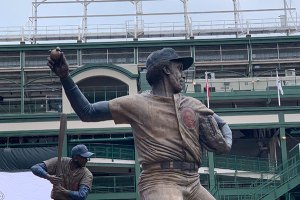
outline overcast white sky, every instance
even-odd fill
[[[25,26],[32,14],[32,0],[3,0],[0,9],[0,27]],[[132,3],[128,2],[113,2],[108,3],[91,3],[88,8],[88,13],[97,15],[106,14],[135,13],[135,9]],[[38,11],[38,16],[61,15],[79,15],[83,13],[83,6],[77,3],[75,4],[57,4],[53,5],[47,4],[40,5]],[[189,0],[189,10],[199,12],[205,11],[228,10],[233,10],[233,0]],[[157,12],[172,12],[183,11],[183,8],[181,0],[155,0],[151,1],[143,1],[143,9],[144,13]],[[278,9],[284,7],[284,0],[239,0],[240,9],[244,10],[249,9],[261,9],[274,8]],[[38,21],[38,25],[81,25],[81,18],[70,18],[68,19],[41,19]],[[221,20],[226,19],[233,20],[233,13],[229,14],[200,14],[191,16],[193,21],[202,21],[214,19]],[[282,11],[275,12],[242,13],[242,19],[265,18],[277,18],[285,12]],[[92,18],[87,22],[90,24],[102,24],[106,23],[111,24],[117,23],[121,20],[116,17],[107,18],[101,17],[96,18]],[[182,16],[160,16],[159,19],[165,21],[165,22],[176,21],[177,18],[182,21]],[[300,0],[286,0],[289,4],[299,12],[300,8]],[[151,16],[152,21],[156,21],[155,17]],[[148,21],[148,17],[144,17],[144,21]],[[296,12],[294,10],[292,15],[296,16]],[[47,0],[49,2],[55,0]]]

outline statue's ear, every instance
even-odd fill
[[[167,75],[170,75],[171,74],[170,69],[166,66],[162,68],[163,72]]]

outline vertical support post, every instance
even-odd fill
[[[134,36],[133,40],[136,41],[138,40],[138,37],[140,33],[140,31],[143,31],[143,27],[142,14],[143,14],[142,1],[138,0],[135,0],[131,2],[134,4],[135,8],[136,16],[135,14],[134,25]]]
[[[77,65],[80,66],[82,65],[82,50],[81,49],[77,49]]]
[[[192,57],[194,58],[194,62],[196,57],[196,52],[195,47],[193,44],[191,47],[190,45],[191,57]]]
[[[135,21],[134,36],[134,40],[137,40],[138,30],[138,20],[139,22],[138,17],[138,10],[137,1],[134,1],[135,8],[136,12]]]
[[[20,71],[21,81],[20,85],[21,89],[21,111],[20,109],[21,114],[24,114],[25,102],[25,93],[24,89],[25,85],[25,74],[24,70],[25,64],[25,53],[22,49],[20,52],[20,63],[21,73]]]
[[[247,35],[248,39],[247,49],[248,53],[248,75],[249,77],[253,77],[253,73],[252,58],[253,60],[252,55],[253,54],[252,51],[251,36],[252,35]]]
[[[116,188],[117,186],[116,181],[116,177],[114,175],[114,194],[116,192]]]
[[[185,38],[187,39],[192,36],[191,32],[190,21],[188,13],[188,0],[180,0],[183,2],[184,10],[184,14],[185,30]]]
[[[233,0],[234,8],[234,15],[235,29],[236,33],[234,34],[236,34],[236,38],[238,38],[238,20],[239,16],[237,15],[239,15],[238,11],[237,0]]]
[[[283,170],[285,170],[288,166],[287,159],[288,161],[287,152],[287,147],[286,140],[285,127],[282,127],[282,126],[284,123],[284,114],[281,112],[279,112],[279,117],[280,131],[279,129],[280,133],[279,132],[280,136],[280,145],[281,143],[280,147],[282,160],[283,166]],[[287,193],[284,195],[286,199],[289,199],[289,193]]]
[[[140,200],[138,189],[138,184],[139,178],[141,171],[140,162],[139,164],[138,158],[138,154],[136,148],[135,149],[135,180],[136,196],[136,200]]]
[[[83,37],[85,44],[87,41],[87,37],[86,39],[87,31],[87,14],[88,10],[87,6],[89,5],[89,1],[88,3],[87,0],[84,0],[83,6],[84,5],[83,21]]]
[[[269,162],[270,162],[269,166],[273,169],[272,170],[276,168],[278,163],[277,156],[277,142],[278,132],[276,132],[271,139],[269,144],[270,152],[269,154],[270,158]]]
[[[277,58],[279,61],[280,57],[280,49],[278,48],[280,48],[278,43],[276,44],[277,52]],[[279,68],[280,70],[280,66],[279,64]]]
[[[288,26],[287,21],[288,23],[287,18],[287,6],[288,8],[286,0],[282,0],[284,1],[284,28],[286,28],[287,30]],[[287,35],[288,37],[289,35],[289,30],[286,31]]]
[[[209,169],[209,189],[211,190],[215,188],[216,184],[215,178],[214,165],[214,156],[213,152],[208,152]]]
[[[38,7],[37,0],[35,0],[34,9],[34,34],[32,38],[34,44],[36,44],[36,40],[37,30],[37,11],[38,13],[37,9]]]
[[[282,126],[284,122],[284,114],[281,112],[279,112],[279,118],[280,130],[279,128],[280,140],[281,147],[280,149],[281,151],[282,163],[286,163],[288,159],[287,156],[287,149],[286,140],[285,127],[282,127]],[[286,166],[287,165],[283,165],[284,169]]]
[[[135,47],[134,50],[134,64],[138,64],[138,47]]]

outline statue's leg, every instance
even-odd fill
[[[182,190],[181,187],[175,185],[167,184],[158,184],[156,185],[151,187],[143,190],[143,191],[140,192],[140,196],[141,200],[183,200]]]
[[[216,200],[201,184],[199,180],[200,179],[198,179],[188,187],[189,191],[188,199],[187,197],[186,200]]]

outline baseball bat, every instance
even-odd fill
[[[65,132],[67,124],[67,115],[63,113],[61,113],[60,120],[60,126],[58,140],[58,153],[57,157],[58,157],[57,165],[56,176],[60,176],[61,174],[61,163],[63,147],[64,139]]]

